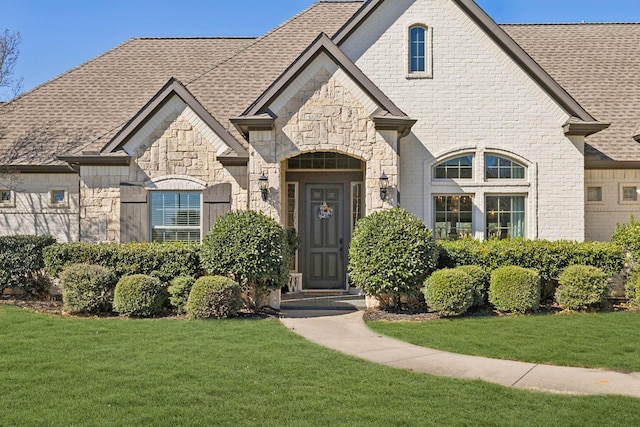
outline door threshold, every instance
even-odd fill
[[[301,292],[306,296],[341,296],[347,294],[348,292],[344,290],[334,290],[328,289],[330,290],[314,289],[303,289]]]

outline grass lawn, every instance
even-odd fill
[[[640,312],[613,312],[611,313],[540,315],[505,317],[467,318],[418,322],[369,322],[368,326],[379,332],[417,345],[459,353],[503,359],[510,359],[536,363],[640,372]]]
[[[187,321],[183,320],[132,320],[54,317],[0,304],[0,426],[132,426],[223,425],[368,426],[445,425],[530,426],[640,425],[640,399],[621,397],[587,397],[547,394],[510,389],[482,382],[440,378],[384,367],[345,356],[310,343],[287,330],[276,320]]]

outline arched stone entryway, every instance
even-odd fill
[[[283,160],[282,169],[285,173],[285,198],[283,202],[285,227],[297,229],[300,240],[300,246],[294,267],[302,276],[304,290],[347,290],[348,286],[346,273],[348,249],[355,221],[365,215],[365,163],[353,157],[334,152],[309,152]]]

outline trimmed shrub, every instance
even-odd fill
[[[537,271],[516,266],[509,266],[496,269],[491,274],[489,293],[489,302],[494,305],[496,309],[506,312],[523,313],[534,311],[539,307],[540,297],[540,277]]]
[[[189,294],[196,279],[191,276],[179,276],[170,281],[170,285],[167,289],[171,305],[177,309],[178,313],[186,313],[186,305],[188,300]]]
[[[239,284],[228,278],[220,276],[203,276],[194,283],[188,298],[186,309],[189,317],[196,319],[219,318],[227,318],[235,315],[241,306],[241,289]]]
[[[69,311],[76,313],[87,313],[91,314],[107,312],[111,311],[114,291],[116,280],[112,271],[101,266],[85,264],[74,264],[66,268],[60,275],[60,282],[62,287],[64,308]]]
[[[486,304],[487,300],[487,291],[489,287],[490,278],[490,274],[480,266],[472,265],[465,265],[455,268],[466,273],[471,277],[473,292],[473,306],[482,306]]]
[[[600,306],[605,300],[609,289],[607,275],[600,269],[595,267],[580,265],[574,265],[566,268],[560,276],[558,280],[559,286],[555,294],[556,300],[562,308],[573,310],[583,310]]]
[[[44,254],[45,265],[48,273],[55,277],[68,265],[79,263],[94,264],[113,269],[118,278],[126,275],[139,274],[153,275],[165,283],[175,277],[186,275],[197,276],[200,271],[200,260],[198,255],[199,245],[177,242],[167,242],[165,243],[126,243],[122,244],[110,243],[63,243],[55,244],[45,249]]]
[[[255,307],[261,305],[269,290],[280,289],[287,284],[289,276],[290,250],[284,228],[274,220],[261,213],[253,211],[232,211],[218,218],[203,242],[200,253],[202,265],[209,274],[230,277],[242,286],[243,290],[248,291],[248,304]]]
[[[438,247],[431,233],[422,220],[402,209],[395,208],[376,212],[359,220],[354,231],[349,251],[349,260],[348,269],[351,282],[369,295],[389,294],[394,298],[397,306],[402,296],[410,297],[418,296],[428,274],[435,269],[438,257]]]
[[[160,280],[147,275],[138,274],[123,277],[119,280],[115,288],[113,307],[114,311],[122,315],[133,317],[146,317],[158,314],[161,310],[166,299],[165,291]]]
[[[47,247],[55,243],[55,238],[48,236],[37,236],[18,235],[14,236],[0,236],[0,295],[5,288],[16,288],[29,293],[37,293],[47,291],[49,282],[44,279],[40,273],[44,266],[43,254],[43,250]]]
[[[427,304],[438,312],[443,316],[458,316],[465,313],[473,303],[474,299],[473,278],[461,269],[444,269],[434,272],[426,281],[423,290]]]

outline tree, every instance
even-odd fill
[[[6,96],[6,89],[10,94],[10,98],[14,97],[21,91],[22,79],[14,76],[15,66],[19,55],[19,51],[18,47],[21,40],[20,32],[15,32],[5,29],[0,35],[0,100]]]

